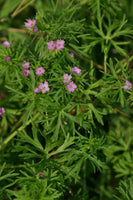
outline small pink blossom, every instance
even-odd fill
[[[29,19],[28,19],[26,24],[25,22],[25,27],[29,28],[33,28],[35,26],[36,22],[36,20],[33,20]]]
[[[8,56],[6,56],[5,59],[6,62],[9,62],[10,61],[10,57]]]
[[[72,77],[71,75],[65,74],[63,76],[64,81],[63,79],[63,83],[69,83]]]
[[[125,85],[121,88],[125,89],[130,90],[132,89],[132,83],[127,80],[126,81],[126,85]]]
[[[39,175],[41,176],[39,177],[45,178],[44,171],[42,174],[42,171]]]
[[[39,87],[38,87],[41,91],[42,89],[42,93],[45,93],[51,89],[48,87],[48,82],[46,80],[44,83],[40,83]]]
[[[21,72],[23,73],[25,77],[28,77],[30,73],[30,70],[26,70],[26,69]]]
[[[76,75],[81,74],[81,69],[79,69],[79,68],[75,66],[75,67],[72,68],[72,72]]]
[[[77,87],[77,86],[73,81],[71,82],[66,86],[68,91],[70,92],[74,92]]]
[[[23,63],[25,64],[22,64],[22,66],[25,70],[26,69],[30,68],[30,63],[24,60]]]
[[[74,58],[74,54],[72,53],[68,54],[73,58]]]
[[[5,47],[9,48],[11,44],[7,41],[4,41],[3,44]]]
[[[65,42],[66,41],[57,39],[56,42],[56,49],[59,50],[60,50],[64,48],[64,44]]]
[[[55,41],[51,41],[47,43],[49,51],[50,50],[54,50],[56,46],[54,42]]]
[[[40,91],[40,89],[39,88],[35,88],[34,91],[35,93],[39,93]]]
[[[3,114],[4,112],[5,114],[5,110],[2,106],[2,108],[0,108],[0,117],[4,117]]]
[[[33,27],[33,32],[37,32],[38,31],[38,27],[34,26],[36,27]]]
[[[41,76],[42,76],[45,71],[46,70],[42,67],[38,67],[40,68],[36,68],[36,70],[35,74]]]

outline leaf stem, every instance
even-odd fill
[[[15,131],[8,137],[4,140],[4,142],[0,145],[0,149],[3,149],[1,148],[13,139],[11,138],[14,138],[17,134],[19,132],[23,130],[23,128],[24,130],[26,126],[27,126],[38,117],[40,113],[37,113],[34,117],[27,122],[25,126],[21,125],[23,126],[20,127]]]

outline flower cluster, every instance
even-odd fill
[[[35,26],[36,22],[36,20],[34,20],[28,19],[26,23],[25,22],[25,27],[28,27],[26,28],[31,29],[32,27],[33,32],[37,32],[38,30],[37,26]]]
[[[72,78],[72,76],[67,74],[64,74],[63,77],[63,83],[68,83],[68,85],[66,85],[67,90],[70,92],[74,92],[77,87],[77,85],[73,82],[74,81],[70,82]]]
[[[3,44],[6,48],[9,48],[11,44],[12,43],[7,42],[9,41],[4,41]],[[9,62],[10,60],[10,56],[6,56],[5,59],[6,62]]]
[[[30,68],[30,63],[24,60],[22,65],[21,65],[24,70],[21,72],[23,73],[25,77],[29,76],[30,72],[31,71],[27,69]]]
[[[48,82],[46,80],[44,83],[40,83],[40,85],[36,88],[34,90],[35,93],[39,93],[41,91],[43,94],[49,91],[50,89],[48,85]]]
[[[125,84],[122,88],[126,90],[131,90],[132,88],[132,83],[127,80],[126,81],[126,86]]]
[[[72,76],[71,75],[65,74],[63,76],[63,83],[68,83],[70,84],[66,85],[67,90],[70,92],[74,92],[77,87],[77,86],[72,80],[71,82]],[[72,68],[72,72],[76,75],[82,74],[81,73],[81,69],[79,69],[79,68],[75,66],[75,67]]]
[[[62,40],[57,39],[56,42],[56,43],[53,41],[51,41],[47,43],[49,51],[50,50],[54,50],[56,48],[58,50],[60,50],[64,48],[64,44],[65,42],[66,41]]]
[[[5,109],[3,107],[1,108],[0,109],[0,117],[3,117],[3,113],[5,113]]]

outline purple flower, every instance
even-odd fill
[[[77,86],[73,81],[71,82],[66,86],[68,91],[70,92],[74,92],[77,87]]]
[[[34,91],[35,93],[39,93],[40,91],[40,89],[39,88],[35,88]]]
[[[65,42],[66,41],[62,40],[57,39],[56,42],[56,49],[59,50],[64,48],[64,44]]]
[[[7,41],[4,41],[3,44],[5,47],[9,48],[11,44]]]
[[[74,54],[72,53],[68,54],[73,58],[74,58]]]
[[[33,32],[37,32],[38,31],[38,27],[34,26],[36,27],[33,27]]]
[[[44,172],[43,174],[42,171],[39,175],[41,176],[39,177],[45,178]]]
[[[51,41],[47,43],[49,51],[50,50],[54,50],[56,46],[54,43],[54,41]]]
[[[3,113],[5,113],[5,110],[2,106],[2,108],[0,108],[0,115],[2,118],[3,116],[4,118]]]
[[[81,69],[80,69],[75,66],[75,67],[72,68],[72,72],[76,75],[81,74]]]
[[[36,22],[36,20],[33,20],[29,19],[28,19],[26,24],[25,22],[25,27],[29,28],[33,28],[35,26]]]
[[[30,68],[30,63],[24,60],[23,63],[25,64],[22,64],[22,66],[25,70],[26,69]]]
[[[42,93],[45,93],[51,89],[48,87],[48,82],[46,80],[44,83],[40,83],[39,87],[38,87],[41,91],[42,89]]]
[[[65,74],[63,76],[64,81],[63,79],[63,83],[69,83],[72,77],[71,75]]]
[[[40,50],[39,55],[40,57],[42,54]]]
[[[132,89],[132,83],[127,80],[126,81],[126,85],[125,85],[121,88],[125,89],[130,90]]]
[[[35,74],[41,76],[42,76],[45,71],[46,70],[42,67],[38,67],[40,68],[36,68],[36,70]]]
[[[30,70],[26,70],[26,69],[21,72],[23,73],[25,77],[29,76],[30,72]]]
[[[10,57],[8,56],[6,56],[5,59],[6,62],[9,62],[10,61]]]

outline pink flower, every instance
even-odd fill
[[[30,70],[26,70],[26,69],[21,72],[23,73],[25,77],[29,76],[30,72]]]
[[[35,88],[34,91],[35,93],[39,93],[40,91],[40,89],[39,88]]]
[[[5,110],[2,106],[2,108],[0,108],[0,115],[2,118],[3,116],[4,118],[3,113],[5,113]]]
[[[81,69],[80,69],[75,66],[75,67],[72,68],[72,72],[76,75],[81,74]]]
[[[42,89],[42,93],[45,93],[51,89],[48,87],[48,82],[46,80],[44,83],[40,83],[39,87],[38,87],[41,91]]]
[[[33,26],[33,32],[37,32],[38,30],[39,29],[35,26],[34,28]]]
[[[6,56],[5,59],[6,62],[9,62],[10,61],[10,57],[8,56]]]
[[[45,71],[46,70],[42,67],[38,67],[40,68],[36,68],[36,70],[35,74],[38,75],[42,76]]]
[[[26,69],[30,68],[30,63],[24,60],[23,63],[25,64],[22,64],[22,66],[25,70]]]
[[[126,85],[125,85],[121,88],[125,89],[130,90],[132,89],[132,83],[127,80],[126,81]]]
[[[65,74],[63,76],[64,81],[63,79],[63,83],[69,83],[72,77],[71,75]]]
[[[3,44],[5,47],[9,48],[11,44],[7,41],[4,41]]]
[[[68,91],[70,92],[74,92],[77,87],[77,86],[73,81],[71,82],[66,86]]]
[[[73,58],[74,58],[74,54],[72,53],[68,54]]]
[[[27,22],[29,23],[25,23],[25,27],[29,28],[33,28],[35,26],[36,22],[36,20],[34,20],[28,19]]]
[[[65,42],[66,41],[62,40],[57,39],[56,42],[56,49],[59,50],[64,48],[64,44]]]
[[[41,176],[39,177],[45,178],[44,171],[42,174],[42,171],[39,175]]]
[[[50,50],[54,50],[56,46],[54,43],[54,41],[51,41],[47,43],[49,51]]]

